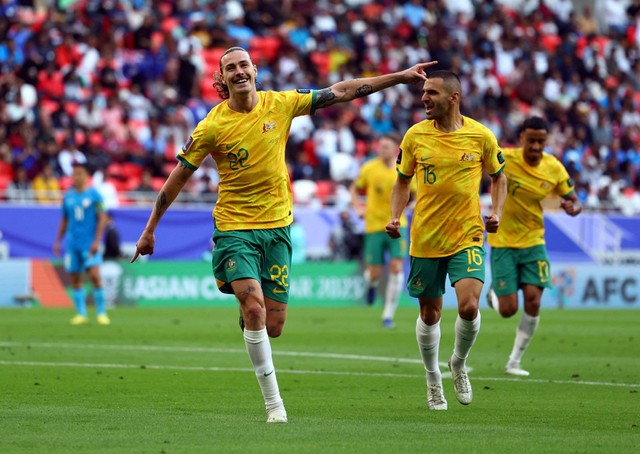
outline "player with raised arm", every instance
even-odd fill
[[[401,235],[400,216],[409,199],[411,178],[417,178],[417,194],[410,236],[411,266],[407,285],[411,296],[418,298],[420,310],[416,325],[416,338],[426,371],[427,405],[430,410],[444,410],[448,408],[442,385],[442,377],[439,367],[440,321],[447,274],[455,290],[458,304],[453,353],[448,363],[453,379],[456,398],[464,405],[471,403],[473,395],[466,369],[466,360],[480,329],[480,317],[478,303],[485,276],[484,230],[494,232],[498,230],[506,191],[506,179],[503,174],[504,159],[495,137],[487,127],[460,113],[461,85],[458,76],[454,72],[441,70],[430,73],[423,87],[422,101],[425,107],[426,119],[410,128],[403,139],[397,161],[398,176],[392,192],[391,219],[385,229],[393,239]],[[480,208],[479,191],[483,168],[492,176],[491,192],[492,208],[484,223]]]
[[[561,162],[552,155],[544,152],[548,137],[548,124],[542,117],[531,117],[523,122],[519,137],[522,148],[505,148],[504,152],[507,162],[505,169],[508,190],[504,210],[505,221],[498,232],[489,234],[487,239],[491,249],[490,257],[492,277],[492,283],[487,294],[488,304],[506,318],[512,317],[518,311],[518,290],[522,289],[524,310],[517,329],[513,348],[505,367],[505,373],[518,376],[528,376],[529,372],[521,368],[520,361],[539,323],[539,314],[543,289],[551,287],[550,266],[545,244],[542,200],[552,193],[562,196],[561,207],[570,216],[577,216],[583,210],[573,188],[573,182]]]
[[[264,397],[268,423],[286,423],[287,415],[278,387],[269,338],[280,336],[286,319],[290,282],[291,245],[290,226],[293,220],[291,187],[285,160],[285,147],[293,117],[314,113],[318,109],[359,98],[398,84],[419,82],[426,79],[424,69],[437,62],[421,63],[400,72],[368,78],[342,81],[322,90],[303,89],[281,92],[260,92],[255,88],[258,69],[247,51],[239,47],[231,47],[224,52],[220,61],[220,73],[216,75],[215,85],[224,101],[213,108],[196,127],[178,157],[179,161],[160,191],[146,226],[137,243],[132,262],[140,255],[152,254],[155,246],[155,231],[161,218],[203,160],[209,153],[215,159],[220,176],[218,200],[213,212],[214,222],[213,271],[220,291],[235,295],[239,303],[246,347]]]

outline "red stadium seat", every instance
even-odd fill
[[[255,37],[250,40],[249,46],[249,50],[253,59],[256,64],[260,61],[260,57],[264,57],[268,63],[274,62],[278,54],[281,44],[280,39],[276,36],[267,36],[263,37]]]

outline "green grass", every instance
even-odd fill
[[[267,425],[262,399],[237,324],[237,309],[150,309],[122,308],[112,311],[112,326],[69,326],[70,311],[37,309],[0,310],[0,453],[42,452],[192,453],[196,452],[321,453],[347,452],[386,453],[425,452],[636,452],[640,443],[640,311],[543,311],[539,330],[522,364],[532,372],[531,378],[509,378],[501,372],[512,345],[517,318],[502,321],[496,313],[483,309],[482,331],[468,361],[474,392],[474,403],[465,407],[456,402],[449,377],[444,382],[450,410],[430,413],[425,406],[426,390],[414,332],[417,309],[401,308],[395,330],[383,330],[379,324],[379,308],[313,309],[291,307],[284,335],[272,341],[279,383],[290,416],[288,425]],[[441,361],[445,362],[452,349],[455,312],[443,312]]]

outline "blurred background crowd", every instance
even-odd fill
[[[563,162],[576,182],[577,192],[587,209],[611,210],[640,215],[640,0],[273,0],[152,0],[57,0],[27,1],[1,0],[0,5],[0,199],[15,201],[53,203],[70,184],[71,162],[86,160],[94,171],[94,184],[102,190],[110,207],[151,200],[175,164],[175,156],[199,120],[220,101],[211,81],[222,51],[237,44],[249,50],[258,68],[258,82],[264,90],[323,88],[343,79],[370,76],[403,69],[421,61],[438,60],[439,68],[455,70],[463,81],[463,112],[491,128],[503,146],[517,146],[518,127],[528,115],[543,115],[551,124],[549,151]],[[314,116],[297,118],[292,126],[287,157],[297,203],[343,203],[362,162],[374,154],[379,136],[391,131],[401,132],[424,118],[420,85],[395,87],[354,102],[323,109]],[[214,161],[208,158],[193,178],[185,195],[195,201],[215,201],[218,179]]]

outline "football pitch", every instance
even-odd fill
[[[640,441],[640,311],[543,310],[539,329],[522,363],[532,374],[527,378],[507,377],[503,372],[519,316],[506,321],[484,307],[481,332],[468,361],[474,393],[474,403],[464,407],[457,402],[445,363],[452,350],[455,312],[445,309],[442,321],[441,360],[448,411],[427,411],[424,372],[415,341],[416,308],[400,308],[395,330],[381,329],[379,307],[342,308],[297,308],[292,303],[283,337],[271,341],[280,388],[290,418],[287,425],[268,425],[261,395],[237,323],[237,309],[147,308],[119,308],[111,312],[112,326],[68,326],[71,311],[35,308],[0,310],[0,453],[60,452],[169,453],[222,452],[290,453],[529,452],[637,452]]]

